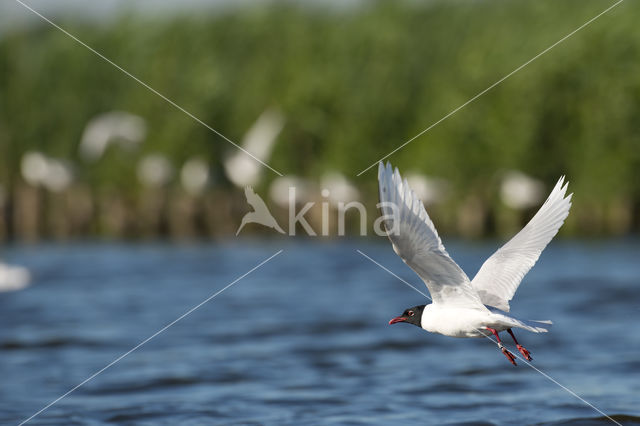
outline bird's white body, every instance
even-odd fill
[[[503,348],[497,333],[504,330],[511,332],[510,328],[519,328],[538,333],[548,331],[551,321],[520,320],[508,314],[510,308],[509,303],[525,275],[535,263],[546,246],[556,234],[569,212],[571,195],[566,196],[567,185],[562,176],[541,208],[524,228],[486,261],[471,281],[465,273],[448,254],[437,232],[422,203],[396,169],[392,169],[390,164],[384,165],[380,162],[378,175],[383,222],[394,250],[407,265],[411,267],[426,284],[433,302],[422,309],[419,325],[427,331],[454,337],[478,337],[494,334],[501,348]],[[397,317],[389,323],[406,322],[418,325],[413,318],[415,312],[408,309],[409,317]],[[529,358],[528,352],[519,346],[519,350]],[[507,357],[515,364],[512,355],[506,352]]]
[[[428,304],[422,314],[421,323],[421,327],[427,331],[453,337],[479,337],[483,336],[484,326],[489,324],[496,325],[497,321],[491,318],[491,313],[473,309],[461,308],[443,308],[436,304]]]
[[[493,334],[486,327],[491,328],[499,332],[512,328],[522,328],[534,332],[546,332],[551,323],[547,321],[534,321],[520,320],[498,310],[489,307],[485,310],[462,308],[454,308],[433,304],[426,305],[421,318],[421,327],[428,332],[441,334],[452,337],[466,338],[487,336]]]

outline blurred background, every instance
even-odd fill
[[[336,237],[336,203],[360,200],[367,208],[368,231],[377,216],[377,169],[358,173],[613,4],[604,0],[294,1],[28,0],[30,6],[281,173],[280,177],[13,0],[0,1],[0,378],[0,423],[17,424],[276,252],[285,252],[32,420],[32,424],[398,424],[613,424],[599,413],[520,361],[515,369],[487,339],[452,339],[425,333],[414,327],[386,326],[389,319],[425,299],[361,255],[360,250],[413,285],[423,286],[382,237],[361,238],[357,211],[347,214],[347,237]],[[511,306],[517,317],[554,320],[550,334],[515,333],[542,370],[622,424],[640,424],[639,347],[640,207],[640,3],[628,1],[616,7],[390,157],[426,205],[453,258],[472,276],[484,260],[535,213],[561,174],[567,176],[574,207],[560,233],[527,277]],[[295,185],[298,202],[317,202],[305,217],[320,234],[323,202],[329,202],[331,237],[320,239],[286,237],[253,223],[234,236],[248,210],[244,187],[253,186],[286,231],[289,187]]]
[[[320,199],[320,189],[333,184],[370,207],[370,222],[376,215],[376,170],[356,174],[607,7],[601,0],[555,2],[524,1],[334,2],[188,2],[180,6],[159,1],[121,2],[34,1],[34,7],[127,70],[288,177],[283,180],[15,2],[3,2],[0,11],[0,238],[24,240],[103,236],[122,238],[157,237],[206,237],[233,234],[246,207],[241,188],[251,184],[276,211],[284,188],[294,182],[307,199]],[[640,67],[640,32],[636,27],[636,2],[617,8],[389,158],[409,176],[443,232],[469,236],[508,235],[533,213],[560,175],[567,175],[575,195],[573,211],[561,232],[567,235],[622,235],[640,229]],[[257,226],[242,232],[262,231]]]

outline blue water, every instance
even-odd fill
[[[408,324],[387,325],[388,320],[410,306],[424,302],[422,296],[357,253],[358,248],[418,287],[422,283],[396,256],[383,238],[373,241],[237,241],[187,245],[153,244],[89,244],[39,245],[4,248],[3,260],[28,266],[34,276],[30,288],[0,295],[0,423],[16,425],[280,249],[285,251],[30,421],[29,424],[63,425],[340,424],[458,424],[468,422],[490,424],[610,424],[603,416],[521,361],[514,368],[488,339],[457,339],[429,334]],[[640,424],[640,241],[555,241],[526,278],[512,305],[512,312],[520,317],[555,321],[550,334],[515,333],[531,353],[538,368],[623,424]],[[449,242],[449,251],[471,276],[498,243]]]

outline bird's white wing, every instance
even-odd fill
[[[572,194],[565,197],[568,183],[564,184],[564,175],[559,180],[546,201],[536,214],[523,229],[488,259],[484,263],[472,282],[483,303],[508,312],[510,308],[509,303],[516,291],[522,279],[535,263],[544,249],[556,234],[570,211]]]
[[[433,224],[422,203],[410,188],[406,180],[403,181],[397,169],[393,171],[389,163],[385,166],[380,161],[378,177],[379,181],[380,205],[386,230],[395,251],[420,277],[426,284],[434,303],[452,305],[484,310],[485,308],[464,271],[451,259],[441,241]]]

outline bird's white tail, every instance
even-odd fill
[[[487,306],[490,312],[497,316],[499,316],[502,321],[504,321],[504,325],[508,324],[514,327],[521,328],[533,332],[537,333],[548,332],[548,329],[552,326],[552,321],[548,320],[522,320],[514,317],[496,308],[489,306]]]
[[[548,332],[548,330],[552,325],[552,321],[548,320],[515,320],[519,323],[517,326],[526,330],[538,333],[544,332]]]

